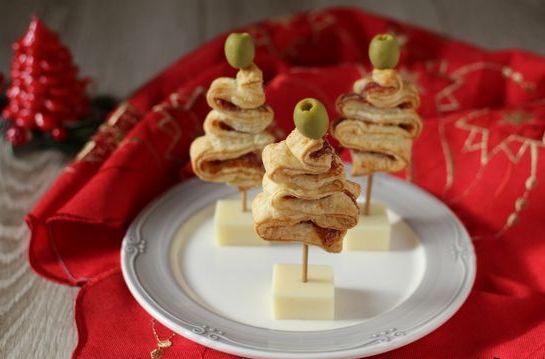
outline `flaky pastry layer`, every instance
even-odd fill
[[[252,209],[256,231],[262,239],[276,241],[296,241],[319,246],[330,252],[338,252],[342,250],[342,241],[347,229],[356,225],[359,213],[356,201],[361,189],[356,183],[348,181],[345,177],[342,163],[327,142],[322,139],[316,140],[308,139],[295,130],[284,141],[268,145],[263,152],[263,161],[266,171],[263,181],[263,191],[253,200]]]
[[[261,71],[253,64],[247,68],[239,70],[236,79],[228,78],[219,78],[213,81],[207,93],[207,101],[212,109],[207,116],[203,125],[205,135],[194,140],[190,149],[190,156],[193,169],[197,176],[204,180],[214,182],[224,182],[236,187],[243,188],[258,186],[263,178],[264,170],[261,160],[261,151],[268,144],[274,142],[274,137],[266,130],[273,120],[274,114],[270,106],[266,105]]]
[[[332,134],[343,146],[351,150],[353,162],[352,175],[366,175],[377,171],[390,172],[398,171],[404,168],[410,163],[412,143],[414,139],[420,134],[422,126],[421,120],[416,111],[419,104],[419,98],[418,93],[414,85],[402,80],[395,70],[376,70],[354,83],[354,92],[340,96],[336,103],[338,112],[343,116],[332,124]]]

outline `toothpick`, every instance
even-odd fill
[[[242,208],[242,212],[246,212],[248,211],[247,206],[247,189],[245,188],[241,188],[240,190],[241,196]]]
[[[412,162],[409,162],[408,166],[406,168],[406,179],[408,182],[412,182],[413,180],[413,173]]]
[[[303,244],[303,254],[302,273],[302,280],[305,284],[308,280],[308,246],[307,244]]]
[[[370,212],[371,196],[373,180],[373,173],[370,173],[367,177],[367,184],[365,201],[364,210],[364,216],[368,216]]]

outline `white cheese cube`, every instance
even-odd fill
[[[275,319],[324,320],[333,320],[335,311],[335,292],[332,267],[323,265],[308,265],[308,282],[302,282],[302,264],[275,264],[273,271],[273,314]]]
[[[345,236],[343,245],[346,250],[373,251],[387,251],[390,247],[391,225],[387,216],[386,207],[379,203],[372,202],[370,208],[370,212],[368,216],[363,215],[363,205],[360,206],[360,215],[358,223],[356,226],[348,230]]]
[[[253,217],[251,211],[242,212],[240,200],[218,200],[216,204],[214,222],[216,243],[221,246],[253,246],[268,245],[269,242],[261,239],[257,235],[254,228]]]

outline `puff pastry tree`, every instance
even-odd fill
[[[373,71],[355,82],[353,86],[353,92],[342,95],[338,98],[336,105],[341,117],[332,125],[332,135],[339,141],[341,145],[351,150],[352,158],[352,175],[368,175],[365,212],[368,213],[371,193],[373,173],[381,171],[388,172],[395,172],[405,168],[410,164],[412,144],[414,139],[420,134],[422,125],[416,110],[419,105],[419,97],[418,92],[414,84],[402,80],[395,68],[399,59],[399,44],[394,36],[386,34],[381,34],[374,37],[370,44],[369,51],[369,57],[374,67]]]
[[[239,189],[243,195],[243,211],[246,206],[246,189],[260,185],[264,172],[261,157],[262,149],[268,144],[274,142],[274,137],[266,130],[272,121],[274,116],[272,108],[265,103],[265,97],[262,72],[253,62],[255,48],[251,37],[248,33],[239,34],[233,33],[227,39],[225,45],[226,58],[231,65],[239,69],[235,79],[224,77],[214,80],[211,84],[207,93],[207,102],[212,109],[208,114],[204,122],[204,129],[205,135],[197,138],[193,142],[190,149],[191,162],[195,174],[205,181],[224,182]]]
[[[251,205],[257,234],[264,240],[296,242],[304,242],[305,264],[308,244],[319,246],[329,252],[340,252],[342,248],[342,240],[347,230],[357,224],[359,210],[356,201],[360,191],[359,185],[345,179],[343,163],[323,136],[326,134],[329,123],[325,106],[315,99],[304,99],[297,104],[294,113],[296,127],[284,141],[268,145],[263,152],[263,161],[266,171],[263,181],[263,192],[258,194]]]

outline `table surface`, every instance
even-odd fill
[[[406,21],[489,48],[521,48],[545,54],[545,2],[538,0],[451,1],[447,0],[332,1],[322,0],[276,0],[253,2],[241,0],[220,1],[206,0],[164,0],[160,1],[128,0],[106,1],[60,0],[54,1],[24,0],[16,1],[0,0],[0,72],[8,74],[11,55],[10,44],[25,31],[31,13],[36,13],[51,27],[59,32],[64,43],[71,48],[83,74],[94,79],[93,92],[124,97],[171,62],[221,32],[263,18],[286,15],[296,11],[340,4],[359,6],[370,11]],[[3,142],[0,146],[0,358],[68,358],[75,344],[76,336],[73,320],[73,302],[78,288],[57,285],[38,277],[30,271],[26,258],[29,233],[23,221],[23,217],[52,182],[67,160],[57,153],[49,152],[31,155],[22,159],[14,159]],[[142,353],[142,357],[147,357],[150,353]]]

